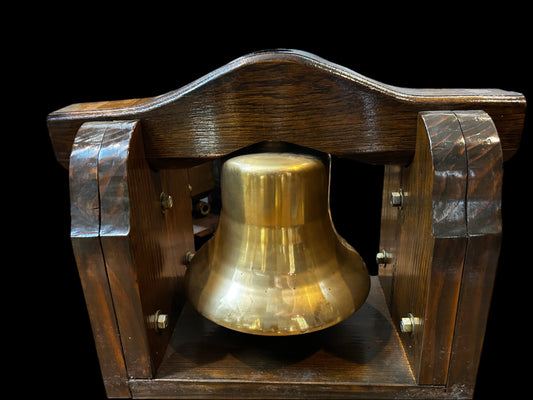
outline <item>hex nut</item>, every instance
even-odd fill
[[[391,193],[390,202],[392,206],[401,208],[403,206],[404,196],[403,191],[401,188],[400,191],[394,192]]]
[[[407,317],[403,317],[402,319],[401,317],[400,328],[402,332],[405,332],[403,333],[409,332],[409,333],[413,331],[413,327],[412,323],[411,318]]]
[[[160,311],[162,310],[158,310],[153,314],[152,314],[147,317],[147,322],[149,327],[159,333],[162,330],[167,328],[169,323],[169,318],[168,314],[165,314]]]
[[[167,314],[158,314],[157,316],[157,320],[156,325],[158,330],[160,330],[164,329],[168,327],[169,318]]]
[[[420,318],[416,317],[411,313],[410,314],[409,312],[407,317],[402,317],[400,323],[400,328],[401,332],[405,333],[409,333],[412,335],[416,334],[415,333],[416,328],[420,325]]]
[[[376,263],[379,264],[390,264],[392,260],[392,254],[384,250],[380,250],[382,251],[376,254]]]

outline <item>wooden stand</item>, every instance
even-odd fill
[[[401,89],[381,84],[309,54],[293,51],[255,53],[237,60],[182,89],[155,98],[73,105],[50,114],[48,124],[57,159],[70,171],[72,243],[86,299],[106,390],[109,397],[160,398],[427,398],[452,399],[472,398],[499,251],[501,232],[500,201],[503,164],[518,148],[526,104],[521,94],[496,90],[427,90]],[[244,147],[265,141],[286,142],[342,157],[386,165],[383,192],[381,235],[382,262],[378,276],[372,277],[372,291],[364,307],[345,322],[323,331],[295,337],[258,337],[222,329],[197,314],[182,296],[182,278],[186,269],[186,253],[195,252],[188,168],[224,156]],[[169,316],[168,328],[159,327],[155,319],[161,313]],[[401,321],[413,322],[412,333],[400,332]],[[171,194],[174,206],[162,206],[161,198]],[[402,194],[392,205],[390,201],[392,191]]]

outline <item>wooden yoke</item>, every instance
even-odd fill
[[[505,160],[510,158],[518,148],[525,114],[525,99],[520,93],[491,89],[410,89],[391,86],[369,79],[343,67],[304,52],[296,51],[257,52],[238,59],[178,90],[153,98],[71,105],[50,114],[47,121],[57,160],[67,168],[73,141],[81,124],[88,121],[119,120],[140,120],[143,130],[146,155],[153,166],[160,167],[220,157],[239,149],[263,141],[284,141],[335,155],[380,164],[407,164],[415,153],[417,112],[439,110],[483,110],[491,116],[499,132]]]
[[[181,89],[155,98],[70,105],[49,115],[48,126],[57,160],[69,170],[72,215],[71,238],[88,309],[108,397],[204,398],[211,389],[233,398],[274,398],[319,396],[342,398],[472,398],[499,251],[501,231],[500,202],[503,162],[518,150],[526,105],[522,94],[494,89],[405,89],[382,84],[307,53],[285,50],[256,53],[240,58]],[[188,168],[260,142],[286,142],[330,154],[385,166],[381,231],[381,264],[366,312],[378,317],[363,322],[356,316],[334,332],[348,332],[338,353],[316,349],[317,359],[309,352],[310,362],[279,359],[271,360],[274,370],[249,371],[271,353],[249,351],[246,346],[262,345],[261,340],[239,340],[241,357],[206,358],[192,351],[184,362],[178,344],[184,331],[200,351],[215,347],[232,336],[211,337],[219,331],[196,323],[197,333],[183,327],[195,314],[182,317],[182,279],[186,266],[186,253],[195,252]],[[377,319],[388,335],[358,334],[358,328],[371,333]],[[399,375],[382,367],[391,363],[405,366]],[[350,331],[366,343],[354,343]],[[323,335],[316,345],[328,346]],[[400,193],[390,205],[391,192]],[[368,352],[381,348],[379,357]],[[338,354],[352,354],[339,361]],[[229,370],[234,378],[222,374]]]

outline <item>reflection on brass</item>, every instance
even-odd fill
[[[347,318],[363,304],[369,292],[370,280],[365,264],[359,254],[336,233],[329,212],[329,178],[323,162],[313,156],[287,153],[257,153],[234,157],[224,164],[221,177],[222,207],[219,224],[215,236],[194,255],[186,274],[186,287],[189,300],[200,313],[217,324],[242,332],[263,335],[290,335],[311,332],[333,325]]]

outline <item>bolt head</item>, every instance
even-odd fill
[[[403,204],[403,192],[401,191],[397,192],[392,192],[391,195],[390,202],[392,206],[397,207],[401,207]]]
[[[401,317],[400,328],[401,332],[408,333],[412,332],[413,331],[413,327],[412,320],[410,317],[403,317],[402,319]]]
[[[400,324],[400,328],[401,332],[410,333],[412,337],[415,333],[415,330],[421,325],[421,321],[420,318],[416,317],[411,313],[408,313],[408,316],[406,317],[401,318]]]
[[[159,330],[167,328],[168,326],[169,319],[167,314],[158,314],[156,323]]]
[[[382,251],[376,254],[376,263],[379,264],[387,264],[391,263],[392,258],[391,254],[387,252],[384,250],[382,250]]]
[[[191,262],[195,255],[195,253],[193,252],[188,251],[185,255],[185,264],[188,266]]]
[[[160,197],[161,207],[163,211],[169,209],[171,209],[173,206],[173,200],[171,196],[163,192],[160,195]]]

